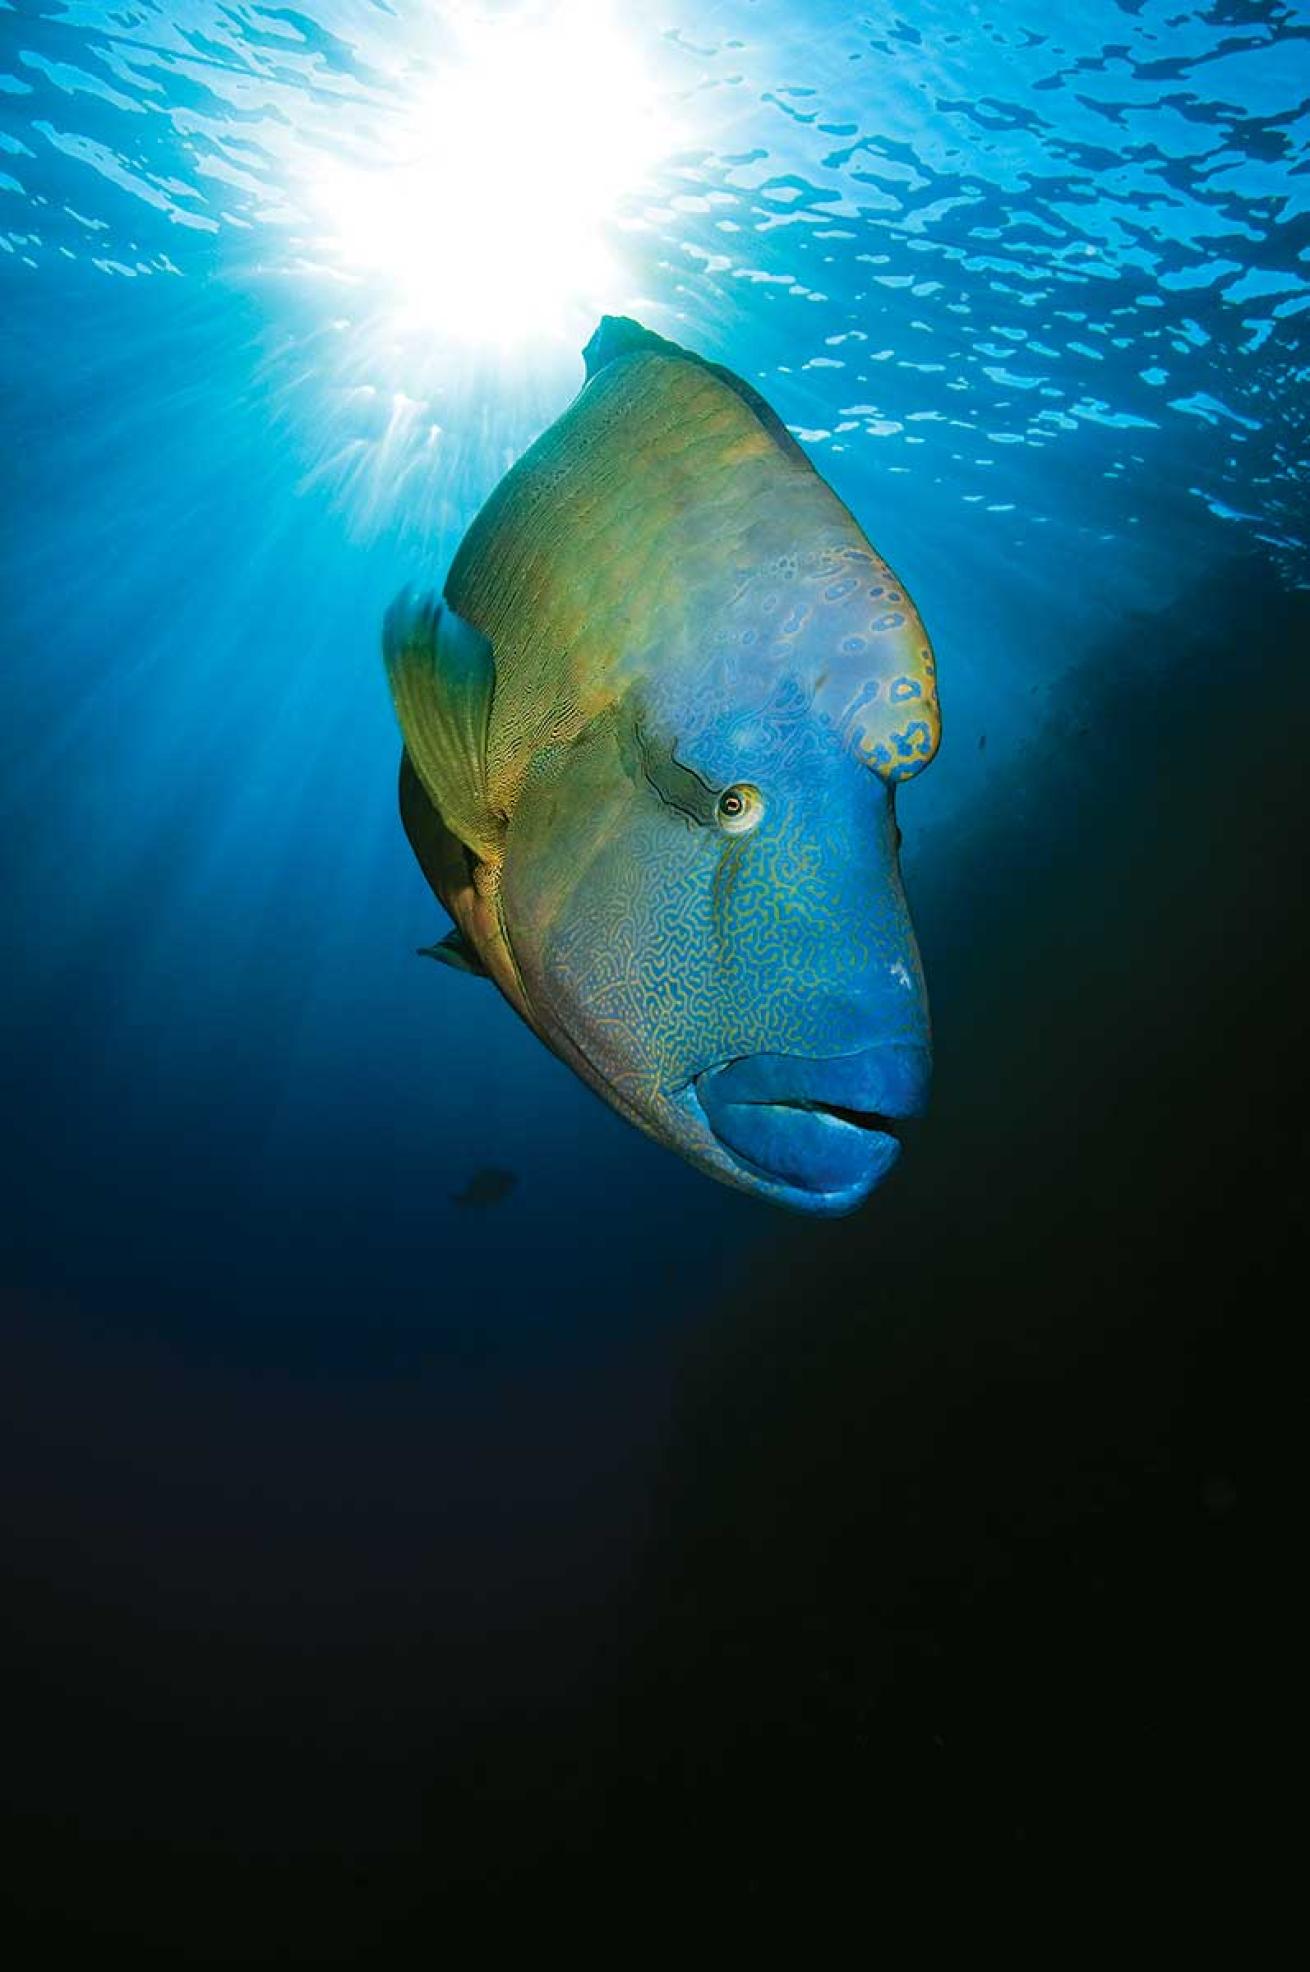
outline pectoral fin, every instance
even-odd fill
[[[388,610],[384,625],[383,648],[388,678],[407,753],[424,788],[447,827],[482,861],[498,863],[503,823],[489,811],[486,790],[486,742],[494,685],[493,649],[485,637],[434,594],[416,595],[405,589]]]
[[[488,977],[487,970],[462,932],[457,927],[432,946],[418,949],[420,955],[429,957],[462,972],[481,977]]]

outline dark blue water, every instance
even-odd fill
[[[200,1883],[213,1857],[417,1844],[444,1786],[483,1803],[459,1867],[473,1881],[501,1839],[495,1769],[537,1833],[558,1785],[595,1841],[606,1746],[637,1735],[627,1780],[682,1800],[656,1752],[690,1718],[687,1774],[769,1771],[752,1735],[762,1717],[795,1749],[887,1737],[913,1792],[943,1705],[986,1768],[985,1693],[932,1671],[956,1636],[1007,1666],[1063,1565],[1017,1558],[1097,1542],[1120,1507],[1167,1545],[1231,1519],[1232,1446],[1178,1447],[1187,1342],[1151,1285],[1228,1188],[1254,1200],[1285,1170],[1283,1061],[1294,1033],[1281,952],[1310,580],[1306,328],[1310,303],[1310,12],[1267,0],[844,8],[821,0],[659,8],[640,22],[580,7],[20,3],[0,5],[0,835],[4,873],[4,1304],[13,1339],[12,1579],[25,1591],[15,1689],[42,1692],[20,1816],[55,1884],[67,1835],[109,1841],[119,1773],[135,1745],[152,1778],[132,1812],[143,1854],[175,1835]],[[415,957],[444,928],[395,818],[396,736],[377,651],[381,610],[404,581],[435,581],[498,476],[581,384],[581,349],[602,311],[626,312],[746,376],[775,406],[911,588],[936,642],[946,731],[939,759],[899,804],[939,1039],[938,1112],[892,1188],[846,1227],[805,1227],[700,1178],[610,1114],[478,983]],[[1207,1164],[1197,1090],[1251,1105],[1259,1127]],[[981,1644],[963,1615],[975,1578],[1022,1583]],[[1150,1571],[1100,1550],[1082,1566],[1130,1607]],[[564,1707],[559,1743],[523,1782],[512,1750]],[[1086,1610],[1071,1608],[1042,1661],[1069,1663]],[[515,1181],[484,1206],[460,1201],[489,1167]]]

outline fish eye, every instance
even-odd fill
[[[744,834],[754,829],[762,818],[765,805],[759,790],[750,784],[735,784],[722,791],[716,802],[716,817],[720,827],[729,834]]]

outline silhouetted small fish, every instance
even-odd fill
[[[484,1167],[475,1172],[468,1180],[463,1191],[452,1195],[452,1202],[467,1208],[483,1208],[500,1204],[513,1191],[518,1182],[516,1173],[496,1167]]]

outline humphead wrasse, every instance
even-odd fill
[[[491,979],[539,1036],[625,1117],[717,1179],[805,1212],[837,1214],[860,1204],[899,1156],[898,1124],[923,1108],[930,1075],[929,1021],[921,966],[900,880],[894,790],[933,758],[940,729],[929,637],[902,585],[766,403],[744,381],[624,319],[605,317],[587,348],[583,390],[498,485],[462,540],[440,599],[402,594],[385,619],[384,654],[403,737],[400,813],[420,866],[457,927],[433,954]]]

